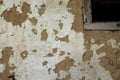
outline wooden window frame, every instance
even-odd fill
[[[91,4],[91,0],[84,0],[82,1],[83,3],[83,17],[84,29],[87,30],[120,30],[120,22],[116,21],[117,22],[92,22],[92,15]]]

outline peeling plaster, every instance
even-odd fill
[[[101,45],[96,44],[92,44],[91,47],[92,53],[93,51],[93,55],[90,60],[91,61],[87,61],[80,63],[81,64],[76,67],[73,67],[71,70],[71,80],[75,80],[73,79],[77,80],[82,79],[84,75],[85,80],[98,80],[100,78],[102,80],[113,80],[111,76],[110,77],[110,72],[105,70],[99,63],[100,63],[100,59],[99,58],[106,55],[105,54],[103,51],[103,53],[99,53],[99,56],[98,53],[96,51],[105,45],[103,44],[99,44]],[[79,74],[78,71],[78,70],[80,70]],[[77,74],[74,74],[75,73]]]
[[[106,53],[104,52],[98,54],[97,51],[98,50],[104,46],[106,45],[104,44],[95,44],[95,39],[93,38],[92,37],[91,42],[90,51],[91,51],[93,55],[91,55],[90,59],[85,61],[83,60],[83,56],[87,50],[85,45],[84,44],[85,41],[83,32],[81,32],[80,27],[79,21],[77,19],[80,17],[75,17],[79,14],[76,14],[76,11],[72,13],[72,9],[68,8],[68,2],[70,5],[72,0],[26,0],[4,0],[3,4],[0,7],[0,14],[1,14],[5,11],[10,12],[10,10],[14,7],[15,7],[15,11],[19,14],[24,13],[28,16],[20,23],[14,24],[15,20],[11,20],[11,15],[13,18],[12,11],[11,14],[5,18],[5,16],[1,17],[0,18],[0,25],[1,23],[0,32],[0,49],[2,49],[8,46],[11,46],[13,52],[12,53],[8,59],[9,61],[7,66],[8,66],[13,69],[9,69],[10,74],[13,75],[13,72],[14,73],[16,80],[82,80],[80,79],[87,80],[113,80],[111,76],[109,71],[105,70],[100,64],[100,58],[106,55]],[[113,40],[112,41],[108,41],[108,44],[112,45],[114,49],[115,46],[116,48],[116,42],[117,41]],[[0,71],[3,75],[4,69],[3,64],[1,64],[0,67]],[[10,17],[10,21],[7,20],[8,17]],[[4,52],[4,54],[8,53],[9,52]],[[2,57],[2,53],[0,57],[1,59]],[[24,9],[23,7],[24,4]]]

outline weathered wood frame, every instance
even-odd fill
[[[94,22],[93,24],[92,19],[92,15],[91,4],[91,0],[83,0],[83,17],[84,29],[87,30],[120,30],[120,22]]]

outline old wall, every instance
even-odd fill
[[[0,0],[0,56],[0,80],[12,80],[13,78],[16,80],[119,80],[120,78],[120,31],[87,31],[83,30],[82,17],[82,0]]]

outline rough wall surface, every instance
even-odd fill
[[[119,80],[120,78],[120,35],[119,37],[120,32],[100,31],[83,31],[82,16],[82,12],[81,8],[82,2],[81,0],[0,0],[0,80],[10,80],[14,78],[16,80]]]

